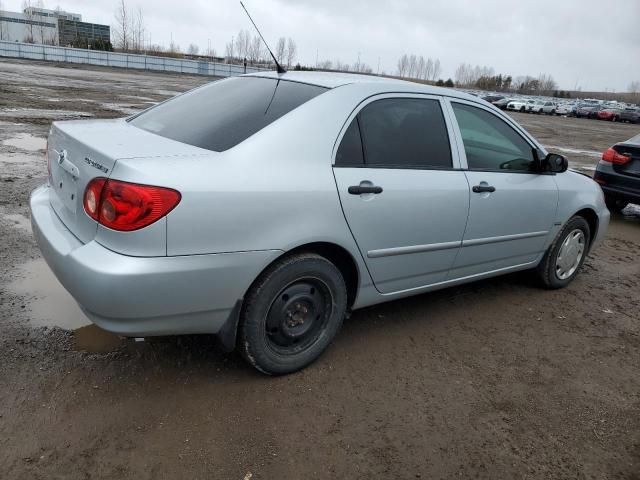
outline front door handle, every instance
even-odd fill
[[[487,185],[484,185],[480,184],[482,185],[477,185],[472,187],[472,190],[474,193],[495,192],[495,187]]]
[[[353,195],[370,194],[379,194],[383,192],[383,188],[379,186],[358,185],[354,186],[348,186],[348,193]]]

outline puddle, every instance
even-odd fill
[[[29,320],[30,325],[34,327],[57,327],[73,331],[75,350],[99,353],[110,352],[119,347],[126,339],[106,331],[91,323],[82,312],[76,302],[58,281],[43,259],[39,259],[28,262],[21,267],[21,278],[9,284],[9,290],[16,294],[24,296],[28,299],[27,307],[30,313]]]
[[[7,214],[3,213],[3,209],[0,207],[0,218],[1,218],[12,226],[16,228],[31,233],[31,224],[29,219],[23,215],[19,214]]]
[[[624,217],[639,218],[640,218],[640,205],[630,204],[620,213],[622,213]]]
[[[114,350],[124,343],[124,339],[112,333],[106,331],[93,324],[78,328],[74,332],[74,345],[76,350],[98,353],[106,353]]]
[[[123,113],[127,115],[138,113],[145,107],[140,107],[123,105],[115,103],[100,103],[101,107],[108,110],[111,110]]]
[[[548,150],[557,150],[568,153],[587,156],[595,158],[599,158],[602,156],[602,152],[589,150],[583,150],[557,146],[544,146]]]
[[[20,133],[15,137],[2,141],[3,145],[11,146],[22,149],[22,150],[33,151],[45,150],[46,146],[46,138],[37,137],[27,133]]]
[[[80,309],[75,301],[59,282],[42,258],[25,263],[20,269],[20,278],[9,284],[8,289],[14,293],[29,298],[27,306],[31,314],[29,320],[30,325],[36,327],[58,327],[69,330],[73,330],[90,324],[90,322]]]
[[[93,114],[85,112],[76,111],[58,110],[35,109],[27,108],[8,108],[0,110],[0,117],[40,118],[62,119],[65,118],[75,118],[79,117],[82,118],[93,117]]]

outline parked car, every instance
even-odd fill
[[[618,121],[622,110],[618,108],[608,107],[598,111],[596,115],[599,120],[603,120]]]
[[[582,105],[577,108],[576,113],[576,118],[594,118],[597,114],[603,107],[599,105],[588,104],[586,105]]]
[[[284,374],[306,367],[330,345],[349,310],[510,272],[533,269],[547,288],[563,288],[575,278],[587,254],[604,238],[609,217],[600,187],[590,178],[567,170],[567,159],[547,151],[510,117],[478,98],[457,91],[368,76],[306,72],[264,72],[212,82],[126,119],[53,122],[48,139],[49,182],[31,193],[30,206],[34,234],[47,263],[94,323],[119,335],[134,336],[216,333],[227,348],[237,347],[251,365],[268,374]]]
[[[508,104],[506,108],[507,110],[525,112],[527,111],[529,106],[533,104],[534,100],[520,99],[511,100]]]
[[[540,100],[535,100],[530,103],[527,104],[527,112],[530,113],[542,113],[544,108],[545,102]]]
[[[556,103],[549,101],[545,101],[543,106],[542,109],[542,113],[550,115],[555,115],[557,107]]]
[[[604,152],[601,159],[596,168],[594,179],[601,187],[604,192],[607,206],[611,211],[621,211],[630,203],[640,204],[640,134],[628,140],[615,144]]]
[[[559,104],[556,109],[556,114],[558,115],[575,116],[576,114],[576,105],[574,104]]]
[[[489,102],[491,103],[495,106],[503,110],[507,109],[507,104],[512,101],[513,101],[513,99],[508,97],[505,97],[501,99],[493,102]]]
[[[623,122],[637,123],[640,122],[640,108],[634,107],[627,107],[621,112],[619,116],[619,120]]]
[[[482,99],[488,102],[493,104],[493,103],[503,99],[506,97],[499,95],[488,95],[483,97],[482,98]]]

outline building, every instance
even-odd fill
[[[106,42],[110,42],[110,27],[107,25],[103,25],[73,20],[58,18],[57,22],[58,28],[58,44],[62,46],[80,46],[84,43],[91,45],[98,41]]]
[[[0,40],[67,46],[89,46],[99,40],[106,43],[110,41],[110,26],[84,22],[81,15],[60,10],[52,10],[30,7],[21,12],[0,11]]]

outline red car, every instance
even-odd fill
[[[597,117],[599,120],[603,120],[618,121],[620,116],[621,110],[616,108],[607,108],[597,112]]]

